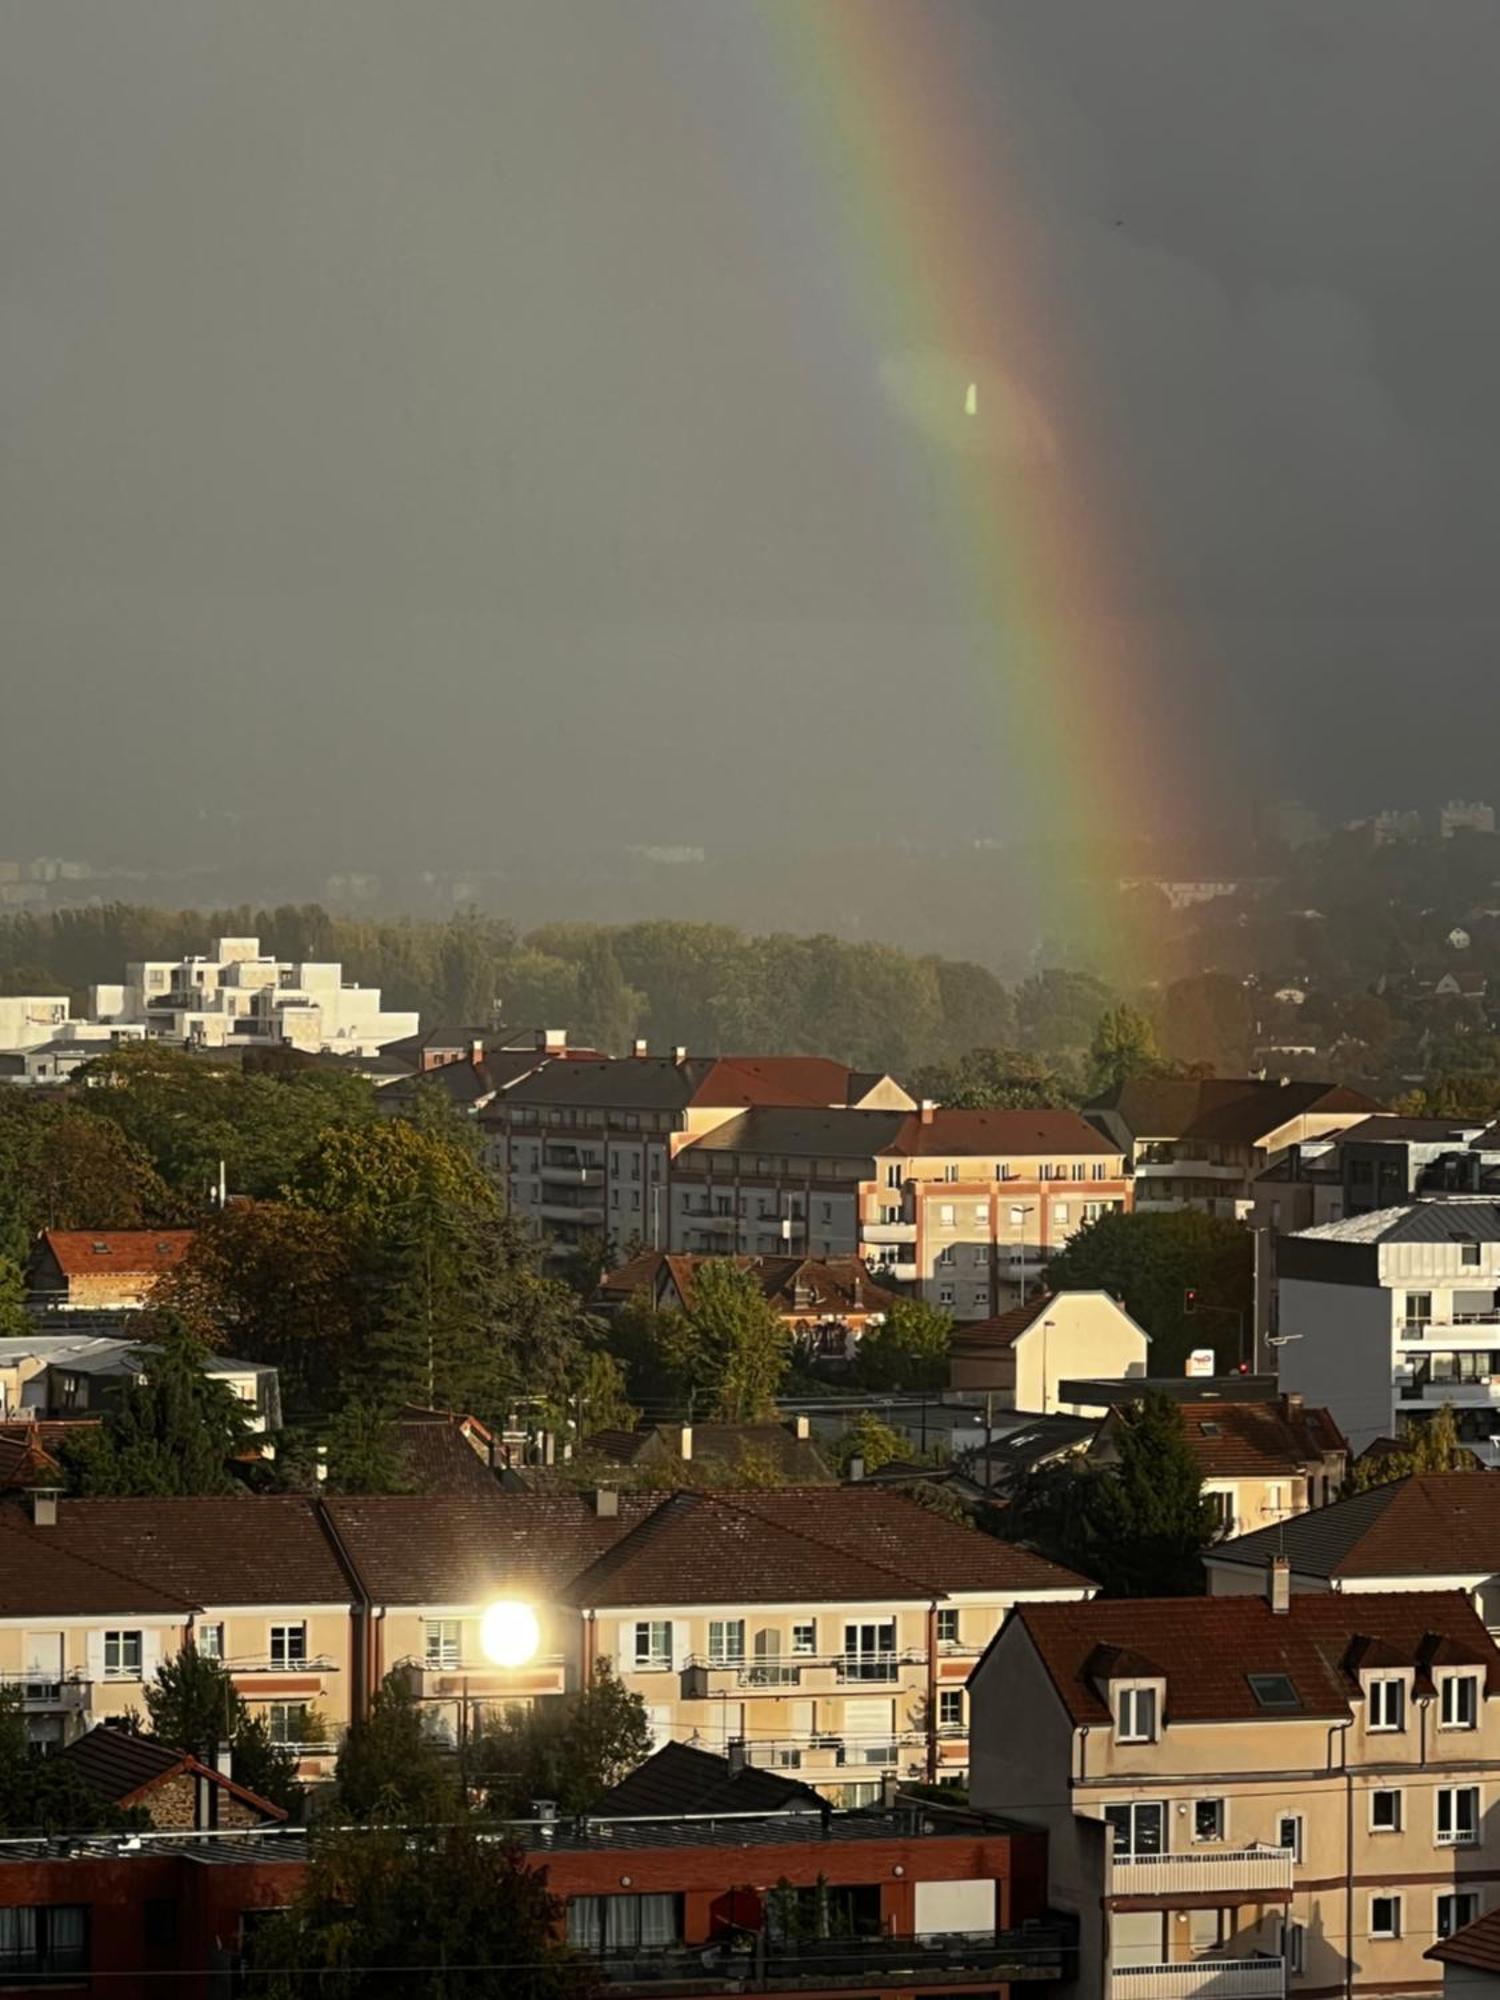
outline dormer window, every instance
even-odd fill
[[[1440,1677],[1440,1724],[1441,1728],[1471,1730],[1477,1727],[1478,1711],[1478,1675],[1469,1673],[1451,1673]]]
[[[1117,1699],[1116,1741],[1122,1743],[1151,1743],[1158,1738],[1158,1689],[1153,1686],[1121,1687]]]
[[[1405,1683],[1400,1678],[1374,1678],[1369,1682],[1368,1697],[1369,1703],[1368,1728],[1372,1731],[1399,1731],[1404,1729],[1405,1711]]]

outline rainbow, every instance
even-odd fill
[[[823,235],[832,237],[854,321],[927,458],[936,536],[953,569],[956,616],[979,635],[975,667],[992,702],[999,749],[996,789],[1005,820],[1052,844],[1111,855],[1160,830],[1180,830],[1189,788],[1158,660],[1138,640],[1145,560],[1131,545],[1138,508],[1116,473],[1094,386],[1071,352],[1044,241],[1028,217],[1015,166],[943,32],[944,0],[753,0],[753,13],[770,45],[771,84],[797,100]],[[1119,968],[1129,957],[1128,921],[1113,876],[1063,864],[1037,885],[1033,932],[1090,940],[1095,961]]]

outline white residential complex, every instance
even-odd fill
[[[258,937],[215,939],[210,955],[127,963],[123,983],[92,986],[87,1017],[72,1019],[67,997],[51,996],[0,1000],[0,1049],[29,1055],[23,1080],[52,1081],[95,1053],[99,1044],[148,1038],[202,1048],[272,1047],[366,1056],[419,1031],[417,1012],[383,1010],[380,989],[345,983],[339,963],[280,961],[262,954]]]

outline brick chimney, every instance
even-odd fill
[[[685,1424],[680,1427],[679,1436],[679,1456],[684,1463],[692,1461],[693,1452],[693,1430],[691,1425]]]
[[[686,1046],[676,1044],[672,1051],[672,1057],[674,1064],[680,1067],[685,1064],[688,1054]]]
[[[919,1122],[924,1125],[930,1125],[933,1121],[934,1114],[937,1107],[935,1100],[925,1098],[920,1101],[919,1110]]]
[[[632,1043],[632,1056],[637,1059],[647,1058],[649,1052],[647,1040],[640,1038],[635,1038]]]
[[[795,1436],[800,1442],[810,1439],[811,1434],[810,1417],[805,1414],[798,1414],[795,1419]]]

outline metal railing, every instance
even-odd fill
[[[1207,1958],[1151,1965],[1114,1967],[1109,1976],[1109,2000],[1280,2000],[1286,1989],[1286,1966],[1282,1957],[1258,1956],[1246,1958]]]
[[[926,1652],[917,1648],[897,1652],[851,1652],[771,1658],[720,1658],[699,1654],[689,1655],[685,1667],[731,1678],[736,1686],[747,1688],[794,1688],[803,1685],[803,1675],[830,1675],[840,1685],[894,1685],[900,1682],[904,1668],[926,1665]],[[635,1662],[636,1667],[655,1667],[656,1663]]]
[[[1272,1847],[1237,1849],[1206,1847],[1200,1851],[1112,1856],[1110,1872],[1110,1893],[1160,1896],[1206,1892],[1290,1894],[1294,1856],[1291,1849]]]
[[[747,1933],[702,1944],[601,1950],[575,1945],[608,1985],[689,1986],[695,1991],[755,1991],[826,1987],[841,1984],[906,1986],[981,1972],[999,1983],[1060,1979],[1071,1966],[1073,1943],[1063,1929],[1040,1925],[1016,1931],[837,1938],[794,1941]]]

